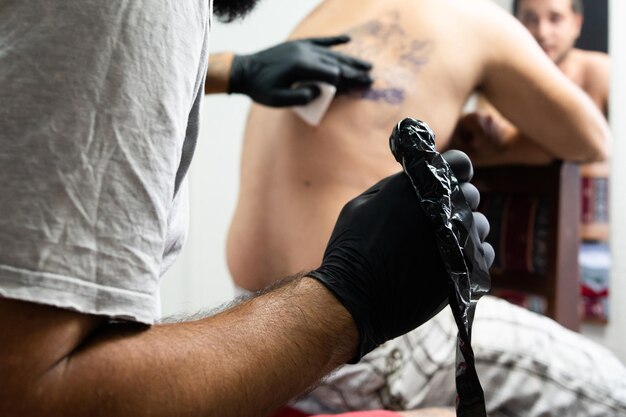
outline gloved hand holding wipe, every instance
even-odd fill
[[[382,343],[414,329],[430,319],[447,304],[452,284],[436,243],[433,226],[420,206],[419,200],[407,175],[401,172],[381,181],[348,203],[340,213],[323,258],[322,266],[308,274],[322,283],[332,292],[352,315],[360,334],[360,343],[353,362],[357,362],[363,356]],[[479,191],[469,183],[473,171],[469,158],[461,152],[452,151],[443,154],[461,185],[461,190],[473,211],[479,203]],[[485,217],[479,213],[473,213],[475,227],[482,243],[488,234],[489,225]],[[494,261],[493,250],[487,242],[482,244],[488,266]]]
[[[274,107],[284,107],[308,104],[320,94],[318,87],[307,83],[319,81],[334,85],[339,92],[368,87],[373,81],[369,74],[371,63],[333,51],[330,47],[350,42],[350,38],[347,34],[333,37],[304,39],[289,41],[251,55],[235,55],[232,64],[229,82],[228,92],[245,94],[258,103]]]

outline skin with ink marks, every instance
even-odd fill
[[[426,41],[412,40],[407,52],[400,56],[400,62],[407,65],[411,67],[415,70],[419,70],[420,67],[424,65],[428,62],[426,55],[428,54],[428,49],[431,45],[430,41]]]
[[[367,90],[351,92],[348,96],[354,99],[368,100],[398,106],[405,102],[407,88],[411,85],[411,80],[420,69],[428,63],[428,57],[432,50],[434,44],[429,40],[411,39],[401,25],[398,11],[391,11],[380,18],[366,22],[347,31],[353,41],[337,49],[343,52],[368,59],[375,57],[387,56],[390,58],[382,65],[378,64],[373,68],[372,75],[375,80],[374,84]],[[393,45],[393,51],[389,52],[389,45]]]
[[[354,93],[350,96],[358,99],[373,100],[371,101],[381,102],[381,101],[391,105],[399,105],[404,102],[405,98],[405,90],[398,88],[371,88],[359,93]]]

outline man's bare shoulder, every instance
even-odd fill
[[[411,21],[411,26],[422,26],[429,23],[437,27],[445,27],[453,32],[471,27],[475,31],[478,27],[489,31],[489,26],[485,27],[484,22],[499,22],[504,17],[508,24],[509,19],[515,20],[507,11],[490,0],[475,0],[471,1],[463,0],[388,0],[384,1],[376,0],[325,0],[300,21],[293,34],[309,36],[312,32],[318,36],[321,32],[333,33],[331,28],[347,24],[353,25],[389,12],[401,13],[404,18]],[[467,31],[466,35],[471,36],[473,32]]]
[[[538,50],[538,46],[530,34],[523,26],[509,11],[497,4],[492,0],[483,0],[465,1],[449,0],[449,3],[454,4],[458,26],[468,30],[459,41],[464,41],[465,38],[479,41],[477,45],[473,45],[475,52],[482,53],[498,61],[509,61],[511,55],[526,54],[528,49]]]
[[[610,58],[608,54],[601,52],[575,49],[571,52],[574,54],[576,63],[579,68],[580,79],[577,83],[583,89],[606,115],[607,107],[610,72]]]
[[[606,53],[594,51],[579,50],[583,59],[585,70],[590,76],[607,76],[610,69],[610,56]]]

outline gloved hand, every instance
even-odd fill
[[[421,208],[418,198],[406,174],[400,172],[381,181],[348,203],[341,212],[324,255],[321,267],[308,274],[322,283],[332,292],[351,314],[359,330],[360,344],[354,362],[379,345],[419,326],[430,319],[447,304],[452,283],[447,273],[436,243],[433,226]],[[469,181],[473,172],[469,158],[460,151],[451,151],[443,154],[461,185],[461,190],[474,211],[479,203],[479,191]],[[493,248],[487,243],[483,242],[489,230],[489,223],[481,213],[474,213],[474,224],[483,243],[487,264],[490,266],[494,258]]]
[[[245,94],[258,103],[274,107],[280,107],[307,104],[321,94],[319,88],[306,82],[322,81],[336,86],[339,92],[370,86],[372,82],[369,72],[372,66],[368,62],[333,51],[329,47],[350,42],[350,37],[346,35],[340,36],[289,41],[251,55],[235,55],[232,64],[228,92]],[[295,89],[293,84],[300,84]]]

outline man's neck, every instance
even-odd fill
[[[581,50],[575,48],[571,48],[555,63],[561,71],[572,81],[578,85],[582,86],[583,79],[582,78],[583,72],[582,63],[580,57]]]

